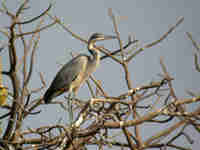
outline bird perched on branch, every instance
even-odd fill
[[[52,99],[64,93],[65,92],[69,92],[68,101],[69,113],[73,114],[72,113],[72,107],[71,98],[75,96],[82,83],[84,83],[89,77],[96,69],[98,66],[100,62],[100,53],[98,47],[94,44],[98,41],[108,40],[116,38],[116,36],[104,35],[105,34],[95,33],[89,38],[88,45],[88,49],[91,54],[90,56],[85,54],[81,54],[77,56],[71,60],[61,68],[61,69],[56,75],[56,76],[48,89],[44,95],[44,102],[46,103],[50,103]],[[69,118],[71,119],[74,117],[72,116]]]

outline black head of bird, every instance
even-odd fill
[[[108,40],[117,38],[115,37],[117,36],[105,35],[101,33],[96,33],[92,34],[93,35],[89,38],[88,43],[88,48],[89,52],[93,55],[93,50],[97,50],[95,48],[95,43],[99,41]]]

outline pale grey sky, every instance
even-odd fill
[[[158,59],[162,56],[170,74],[175,78],[173,84],[179,97],[187,96],[185,91],[190,90],[197,93],[200,91],[199,84],[200,86],[199,74],[195,71],[193,63],[193,55],[195,51],[190,40],[186,36],[185,32],[191,32],[195,40],[199,41],[200,37],[200,29],[199,13],[200,0],[159,0],[98,0],[84,0],[47,1],[35,0],[30,2],[31,9],[27,11],[25,19],[35,16],[48,7],[49,2],[53,2],[53,7],[50,13],[60,18],[76,33],[86,38],[94,32],[100,32],[110,34],[114,34],[112,22],[108,16],[108,8],[112,8],[115,16],[126,16],[119,22],[119,28],[122,40],[126,42],[129,34],[134,35],[141,45],[152,42],[160,37],[163,33],[167,31],[170,24],[175,24],[178,17],[183,16],[185,20],[167,39],[153,48],[147,49],[134,60],[129,66],[131,73],[131,77],[134,87],[154,81],[160,77],[156,76],[162,71]],[[48,87],[59,68],[58,62],[63,64],[70,60],[70,52],[73,51],[79,53],[87,53],[86,45],[73,38],[58,25],[46,31],[41,33],[41,38],[36,56],[37,65],[35,67],[31,88],[35,88],[40,86],[40,81],[37,72],[43,72]],[[118,95],[118,93],[127,90],[123,80],[124,75],[120,67],[108,59],[102,62],[100,66],[94,75],[96,79],[101,80],[104,86],[105,90],[114,95]],[[56,119],[66,116],[65,112],[56,106],[43,106],[41,114],[37,117],[33,116],[26,125],[36,127],[50,123],[54,124]],[[79,91],[78,97],[87,98],[88,88],[84,85]],[[16,10],[18,1],[7,0],[8,7],[12,10]],[[114,41],[104,45],[110,48],[118,48],[117,42]],[[7,21],[4,16],[0,16],[1,20],[0,26],[6,25]],[[195,140],[195,143],[191,146],[195,150],[200,144],[199,140]],[[144,128],[143,131],[148,135],[154,132]],[[192,129],[191,131],[195,138],[200,138]],[[7,63],[7,57],[3,57],[3,63]]]

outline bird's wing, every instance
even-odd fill
[[[80,55],[74,58],[62,67],[61,69],[57,74],[52,83],[50,87],[51,90],[56,92],[57,91],[61,89],[65,89],[67,91],[72,82],[78,77],[78,75],[82,74],[85,70],[87,66],[88,60],[88,56],[86,55]]]

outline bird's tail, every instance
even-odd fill
[[[52,100],[52,98],[54,92],[52,90],[48,89],[44,95],[43,100],[44,98],[44,102],[47,104],[51,102],[50,101]]]

